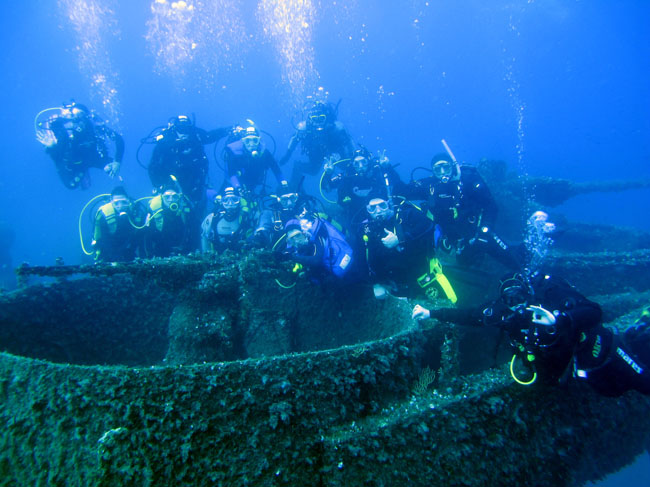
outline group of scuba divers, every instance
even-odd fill
[[[95,212],[92,251],[83,250],[100,262],[124,262],[140,257],[163,257],[186,254],[200,249],[204,252],[244,251],[251,247],[266,248],[295,263],[294,272],[314,282],[361,283],[371,286],[377,300],[392,296],[411,298],[443,296],[453,305],[458,300],[453,287],[443,272],[438,255],[452,256],[458,266],[477,267],[487,253],[509,271],[500,282],[497,299],[481,306],[427,309],[416,304],[412,318],[483,327],[499,327],[509,336],[514,352],[510,367],[513,378],[521,384],[567,384],[570,380],[585,381],[601,394],[615,397],[631,389],[650,395],[650,312],[646,312],[624,333],[602,325],[602,309],[561,278],[545,274],[539,265],[530,265],[539,249],[526,244],[510,246],[493,232],[498,206],[475,166],[460,164],[443,139],[444,150],[431,160],[431,176],[404,183],[386,155],[357,146],[337,116],[337,105],[315,98],[309,100],[283,157],[278,162],[261,139],[264,133],[252,122],[208,131],[197,127],[193,118],[183,115],[171,118],[167,125],[153,130],[141,143],[154,145],[147,169],[155,195],[134,200],[118,185]],[[37,139],[46,147],[66,188],[89,187],[89,168],[99,168],[117,178],[125,149],[122,137],[83,105],[73,102],[39,113],[36,120]],[[224,183],[218,191],[209,187],[206,146],[223,140]],[[538,242],[548,241],[556,229],[543,211],[536,211],[527,222]],[[302,181],[308,176],[320,176],[321,199],[305,194]],[[303,156],[294,162],[291,177],[287,181],[282,170],[299,145]],[[266,183],[269,169],[275,177],[278,189],[270,195]],[[337,195],[335,200],[328,199],[325,193]],[[108,143],[115,147],[110,157]]]

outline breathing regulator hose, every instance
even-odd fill
[[[78,225],[81,247],[84,254],[89,256],[94,254],[86,250],[84,243],[83,235],[82,230],[82,222],[83,216],[87,208],[100,198],[110,198],[111,194],[101,194],[94,197],[89,201],[86,204],[81,211],[79,216]]]
[[[332,204],[336,204],[337,202],[329,199],[324,195],[323,188],[323,184],[324,178],[327,173],[324,169],[319,182],[319,190],[322,197],[325,201]],[[332,164],[335,166],[340,163],[350,161],[349,157],[348,159],[343,159],[339,160]]]

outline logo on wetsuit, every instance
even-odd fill
[[[619,356],[638,374],[642,374],[643,373],[643,369],[624,351],[619,347],[618,346],[616,351]]]
[[[601,336],[599,335],[598,335],[593,347],[592,351],[592,355],[595,359],[596,358],[600,355],[602,348],[601,340]]]

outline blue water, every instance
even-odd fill
[[[127,146],[122,173],[128,192],[139,197],[151,192],[148,176],[134,159],[139,140],[174,114],[194,113],[199,126],[208,129],[252,120],[275,137],[280,157],[298,120],[301,101],[318,86],[324,86],[333,102],[341,100],[339,116],[356,140],[373,151],[385,149],[403,177],[442,150],[440,139],[446,139],[459,159],[473,164],[483,157],[505,160],[519,172],[581,181],[650,178],[650,1],[504,0],[307,1],[231,0],[175,2],[175,12],[171,1],[29,0],[3,3],[0,21],[2,39],[0,109],[0,222],[14,230],[13,263],[52,264],[59,255],[69,264],[82,262],[77,225],[80,210],[93,195],[110,191],[114,183],[98,170],[93,173],[93,187],[85,192],[64,189],[49,158],[34,138],[33,119],[38,112],[73,98],[99,110],[123,133]],[[610,223],[650,230],[650,190],[577,197],[558,209],[574,221]],[[212,163],[211,181],[217,187],[223,177]],[[150,147],[143,148],[142,159],[147,162]]]

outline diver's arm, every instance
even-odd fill
[[[311,267],[316,267],[322,264],[323,249],[322,246],[318,245],[317,242],[312,241],[307,245],[305,249],[301,249],[292,253],[292,257],[297,261],[306,266]]]
[[[472,174],[472,175],[468,185],[473,193],[470,197],[471,204],[475,207],[476,214],[481,216],[481,226],[486,226],[491,229],[496,221],[498,210],[498,206],[487,185],[481,176],[476,172]]]
[[[120,170],[125,148],[124,139],[120,134],[107,127],[103,127],[102,129],[105,135],[107,135],[113,142],[115,146],[115,151],[113,161],[105,165],[103,169],[111,178],[118,176]]]
[[[583,329],[587,329],[597,326],[602,320],[602,310],[599,304],[588,299],[572,286],[564,279],[551,274],[544,279],[546,283],[545,287],[540,286],[540,290],[536,291],[541,297],[542,307],[546,308],[553,312],[559,312],[559,319],[569,319],[574,326]]]
[[[92,245],[95,252],[95,256],[94,257],[96,261],[101,261],[102,259],[101,255],[104,247],[103,235],[107,233],[106,223],[102,213],[98,211],[95,216],[95,219]]]
[[[440,308],[428,310],[417,304],[413,311],[413,318],[421,320],[426,319],[432,319],[441,322],[451,323],[457,325],[478,327],[484,325],[482,310],[478,308]]]
[[[240,172],[236,168],[236,162],[237,158],[230,147],[226,145],[223,156],[226,174],[226,178],[235,189],[240,189],[242,185],[239,178]]]
[[[103,129],[106,134],[113,142],[115,146],[115,150],[114,161],[121,164],[124,155],[125,149],[125,143],[122,135],[118,133],[112,129],[104,126]]]
[[[292,155],[299,142],[300,136],[299,137],[300,132],[296,132],[292,137],[289,142],[287,150],[279,162],[280,166],[284,165],[288,162]]]
[[[560,316],[565,315],[579,331],[583,331],[598,327],[602,321],[602,310],[600,305],[581,296],[583,298],[577,301],[575,307],[569,310],[562,312]]]
[[[355,150],[353,141],[347,130],[343,129],[344,133],[343,135],[345,139],[343,152],[341,155],[341,159],[351,158],[353,155]]]
[[[207,131],[197,128],[197,135],[201,141],[202,144],[205,145],[217,142],[221,139],[227,136],[232,131],[232,127],[222,127]]]
[[[283,174],[283,173],[278,163],[274,158],[270,152],[266,151],[265,150],[266,165],[270,168],[274,175],[276,179],[278,184],[285,185],[287,184],[287,181]]]
[[[338,190],[342,183],[343,175],[339,174],[332,174],[332,172],[326,171],[323,177],[323,188],[327,191],[331,191]]]
[[[152,184],[156,189],[167,182],[170,175],[168,174],[164,174],[165,170],[164,166],[165,148],[162,144],[165,142],[160,142],[155,145],[148,168],[148,173]]]
[[[423,212],[413,207],[408,207],[406,210],[407,213],[404,219],[404,223],[401,227],[402,235],[397,234],[401,241],[405,243],[411,242],[425,238],[428,236],[433,236],[434,226],[433,222],[425,216]]]

